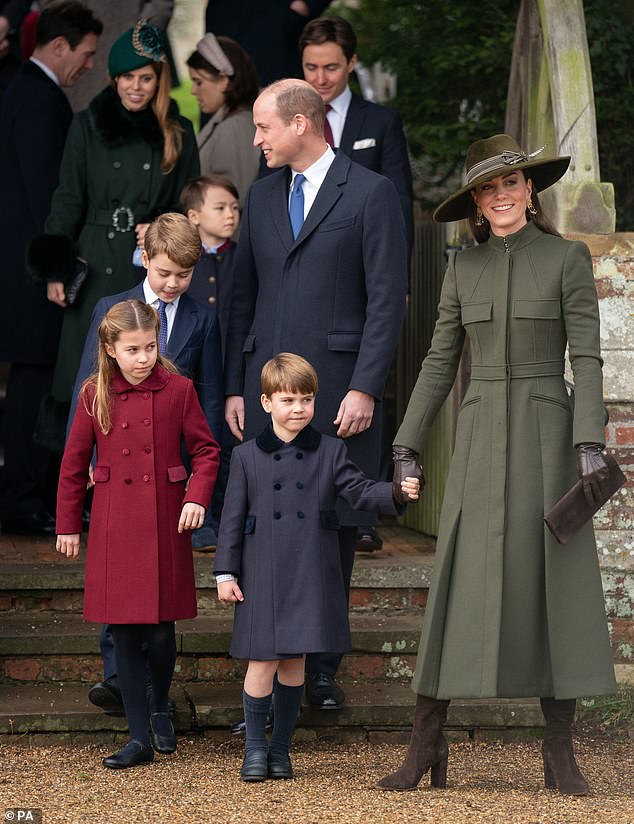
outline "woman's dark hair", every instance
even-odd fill
[[[531,198],[536,214],[532,214],[527,208],[525,213],[528,222],[532,221],[545,233],[561,237],[561,235],[554,226],[552,222],[547,218],[542,209],[537,192],[533,186]],[[489,238],[490,234],[490,226],[488,221],[484,217],[484,223],[480,226],[476,225],[475,221],[477,208],[474,199],[470,198],[468,209],[468,220],[473,236],[478,243],[486,242]]]
[[[225,92],[225,105],[229,114],[239,109],[250,108],[259,94],[259,79],[253,60],[245,50],[233,39],[223,36],[218,36],[217,41],[234,68],[234,75],[228,78],[229,83]],[[194,51],[186,62],[190,68],[207,73],[217,78],[221,73],[202,56],[198,51]]]
[[[64,38],[72,50],[76,48],[86,35],[92,33],[98,36],[102,34],[103,28],[102,22],[93,16],[93,11],[77,0],[62,0],[47,5],[42,11],[38,19],[36,30],[36,47],[44,46],[58,37]]]

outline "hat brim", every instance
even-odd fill
[[[525,176],[531,179],[537,192],[541,192],[559,180],[567,170],[571,159],[568,155],[547,160],[531,160],[503,167],[475,179],[460,189],[440,204],[433,213],[433,219],[437,222],[451,222],[468,218],[471,196],[470,192],[477,185],[485,182],[501,175],[509,174],[518,170],[527,170],[531,172]]]

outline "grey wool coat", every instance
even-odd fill
[[[220,527],[214,572],[235,574],[245,600],[236,604],[230,655],[235,657],[258,660],[272,660],[315,652],[345,652],[351,648],[346,596],[337,533],[339,525],[335,504],[339,495],[353,508],[394,515],[398,513],[389,483],[370,481],[349,458],[343,440],[322,435],[310,426],[302,430],[290,444],[279,440],[270,425],[256,438],[233,449],[230,473]]]
[[[452,257],[445,277],[435,332],[395,443],[421,451],[434,418],[453,384],[466,333],[472,352],[471,382],[458,416],[454,454],[448,476],[438,538],[434,576],[425,617],[413,687],[421,695],[440,698],[551,696],[560,699],[615,692],[616,687],[593,529],[590,523],[566,546],[559,546],[543,524],[543,515],[577,479],[574,444],[604,441],[598,305],[587,246],[547,234],[530,222],[516,234],[491,239]],[[576,403],[573,411],[563,381],[564,355],[567,342],[575,383]]]

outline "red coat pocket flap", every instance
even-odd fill
[[[188,473],[186,468],[182,465],[178,465],[176,466],[168,467],[167,470],[168,476],[168,480],[173,483],[186,481],[188,477]]]
[[[110,473],[110,468],[106,466],[100,466],[98,465],[94,467],[93,474],[93,479],[95,483],[104,482],[109,481]]]

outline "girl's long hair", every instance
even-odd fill
[[[537,213],[533,215],[527,208],[525,212],[527,220],[534,223],[545,233],[561,237],[561,235],[547,216],[543,212],[536,189],[533,185],[531,196],[532,203]],[[479,226],[475,223],[477,207],[472,197],[470,197],[468,208],[468,219],[472,234],[478,243],[482,243],[487,241],[490,235],[490,225],[485,218],[483,225]]]
[[[129,299],[116,304],[107,312],[98,329],[97,371],[86,380],[81,388],[80,397],[88,413],[96,418],[103,435],[109,434],[112,425],[111,416],[112,381],[118,367],[115,359],[108,354],[106,346],[114,346],[122,333],[127,332],[154,330],[156,334],[158,347],[158,333],[160,322],[157,311],[150,305],[136,299]],[[174,373],[178,372],[176,365],[158,353],[157,360],[166,370]],[[95,386],[94,397],[90,400],[87,392],[88,388]]]
[[[158,87],[151,104],[164,138],[163,156],[160,169],[166,174],[172,171],[177,163],[183,148],[183,129],[179,122],[170,115],[171,100],[170,96],[171,86],[171,71],[167,62],[150,64],[158,77]]]

